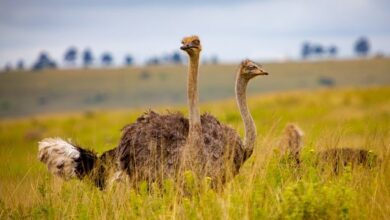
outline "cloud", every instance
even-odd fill
[[[99,1],[25,1],[0,1],[0,65],[9,60],[24,58],[31,62],[34,58],[30,54],[36,54],[44,48],[60,60],[65,49],[72,45],[82,48],[89,47],[98,53],[108,50],[113,52],[117,59],[127,53],[132,53],[139,61],[143,61],[146,57],[176,50],[182,36],[190,34],[199,34],[202,38],[206,54],[218,54],[222,60],[237,60],[243,57],[258,58],[279,58],[298,55],[301,42],[307,40],[328,44],[340,44],[342,54],[351,54],[351,46],[354,40],[361,35],[366,35],[372,39],[377,48],[389,52],[390,27],[387,23],[390,19],[388,1],[374,0],[323,0],[311,1],[305,0],[285,1],[281,0],[249,1],[228,1],[216,0],[211,2],[204,0],[189,3],[176,0],[164,1]]]

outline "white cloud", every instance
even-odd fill
[[[371,39],[375,49],[390,53],[390,28],[387,23],[390,19],[389,8],[390,2],[378,0],[321,0],[313,1],[305,0],[285,1],[281,0],[269,1],[250,1],[240,4],[230,2],[223,4],[220,0],[210,4],[203,0],[201,5],[174,4],[178,2],[173,0],[166,5],[156,2],[129,4],[123,1],[117,1],[112,6],[105,3],[93,4],[89,1],[82,3],[65,4],[64,1],[48,1],[32,3],[8,4],[0,8],[0,66],[7,62],[23,58],[31,63],[40,50],[47,50],[60,61],[66,48],[73,45],[81,48],[90,47],[96,54],[106,51],[112,51],[117,62],[121,62],[125,53],[132,53],[138,61],[142,61],[147,57],[177,50],[181,37],[190,34],[199,34],[203,41],[205,54],[218,54],[222,60],[237,60],[245,57],[256,58],[280,58],[298,55],[301,42],[305,40],[327,44],[335,44],[340,46],[342,55],[350,55],[353,41],[361,35],[366,35]]]

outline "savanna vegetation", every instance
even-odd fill
[[[54,115],[46,115],[20,119],[2,119],[0,125],[0,219],[141,219],[342,219],[386,219],[390,213],[390,87],[385,86],[306,90],[274,93],[249,97],[248,103],[257,125],[258,139],[253,155],[243,166],[240,173],[220,191],[215,191],[209,187],[210,179],[197,180],[190,172],[185,173],[185,195],[180,193],[174,181],[166,180],[161,186],[142,183],[137,187],[131,187],[123,183],[114,184],[111,188],[101,191],[90,182],[74,180],[65,183],[49,174],[44,166],[37,159],[37,141],[44,137],[58,137],[69,138],[83,146],[88,146],[100,153],[115,146],[119,140],[121,127],[132,122],[146,109],[85,111],[84,113],[65,113]],[[347,147],[368,149],[381,157],[381,164],[370,169],[359,166],[347,166],[336,176],[330,166],[319,166],[314,160],[316,152],[329,148]],[[289,122],[296,122],[305,132],[301,167],[291,166],[280,154],[278,147],[283,127]],[[201,107],[202,112],[210,112],[222,121],[229,124],[243,133],[243,126],[235,102],[232,100],[205,102]],[[173,108],[162,107],[155,109],[161,112],[178,110],[186,112],[184,105]],[[284,75],[282,83],[287,83],[289,78],[293,78],[298,72]],[[360,63],[349,72],[361,72]],[[266,81],[265,77],[254,81]],[[274,72],[282,71],[275,66]],[[354,81],[346,75],[345,80]],[[60,77],[56,75],[47,77]]]
[[[185,65],[164,65],[160,66],[133,67],[118,69],[48,70],[33,72],[12,72],[0,74],[0,117],[16,117],[46,113],[61,112],[75,112],[100,109],[118,109],[150,106],[154,107],[164,105],[184,105],[186,101],[186,90],[187,70]],[[390,59],[385,57],[380,59],[343,60],[308,62],[265,63],[263,68],[272,75],[251,81],[247,93],[252,94],[285,90],[293,90],[312,89],[328,87],[386,85],[390,84]],[[238,64],[207,65],[201,65],[200,72],[199,89],[201,101],[210,101],[234,97],[234,82]]]

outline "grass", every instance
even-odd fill
[[[89,146],[100,153],[115,146],[120,136],[120,129],[127,123],[132,123],[143,110],[121,111],[87,111],[83,113],[62,114],[21,119],[0,120],[0,219],[18,219],[22,218],[41,219],[219,219],[386,219],[390,212],[390,87],[382,87],[327,89],[276,93],[249,97],[249,104],[258,128],[258,141],[253,155],[242,168],[240,174],[227,184],[223,191],[217,192],[210,188],[208,179],[198,181],[187,172],[185,177],[188,194],[181,196],[172,180],[166,180],[162,187],[152,186],[148,189],[145,182],[135,189],[119,182],[111,190],[99,191],[90,182],[74,180],[65,183],[50,175],[44,166],[36,159],[37,151],[37,142],[40,138],[58,136],[72,139],[83,146]],[[315,152],[332,147],[347,147],[369,148],[383,159],[381,166],[370,170],[359,167],[352,169],[348,166],[339,176],[331,175],[331,167],[318,168],[313,162]],[[290,166],[281,160],[277,147],[283,127],[289,122],[297,122],[306,133],[303,154],[303,164],[301,170]],[[223,122],[229,124],[243,134],[243,125],[233,99],[224,101],[204,103],[201,107],[202,111],[210,112]],[[169,109],[185,111],[185,107]],[[158,108],[158,112],[164,112],[166,108]]]
[[[44,113],[78,111],[104,109],[169,105],[175,104],[184,105],[186,101],[186,88],[187,66],[160,66],[136,67],[124,69],[95,69],[73,70],[53,70],[38,72],[15,72],[0,74],[0,117],[15,117],[36,115]],[[390,58],[372,59],[340,61],[268,63],[264,64],[265,69],[270,72],[270,76],[254,80],[249,84],[249,94],[299,89],[315,89],[327,87],[384,85],[390,84]],[[201,101],[211,101],[234,97],[234,82],[238,64],[225,64],[223,65],[201,65],[199,86]]]

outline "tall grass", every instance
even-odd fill
[[[74,180],[65,183],[50,175],[45,168],[36,158],[38,140],[43,137],[54,136],[67,137],[84,146],[89,146],[98,152],[113,148],[119,140],[120,130],[126,123],[131,123],[142,112],[136,110],[128,112],[87,112],[83,114],[62,115],[13,120],[2,120],[0,126],[0,219],[18,219],[22,218],[43,219],[229,219],[386,219],[390,214],[390,99],[390,87],[379,88],[326,90],[314,92],[296,92],[254,97],[249,98],[249,104],[258,128],[258,141],[253,155],[243,166],[239,175],[225,185],[224,190],[216,191],[210,187],[210,179],[196,180],[189,171],[184,176],[186,193],[183,195],[173,180],[165,180],[162,186],[141,183],[136,187],[130,187],[124,183],[118,183],[104,191],[100,191],[87,181]],[[366,147],[382,157],[381,165],[372,169],[347,166],[339,175],[335,175],[330,166],[318,166],[315,162],[315,153],[329,147]],[[287,122],[297,122],[306,133],[304,147],[301,157],[303,164],[299,167],[293,166],[281,156],[278,147],[281,131]],[[201,109],[216,115],[220,120],[233,126],[242,133],[243,126],[234,100],[204,104]]]

